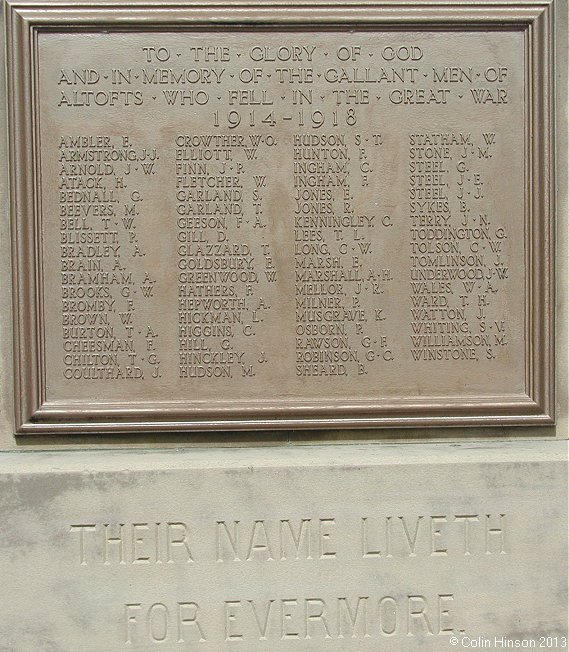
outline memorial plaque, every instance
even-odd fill
[[[468,2],[431,8],[423,3],[330,7],[318,5],[201,6],[147,3],[58,6],[16,2],[8,5],[17,377],[17,432],[54,432],[518,424],[550,424],[553,420],[553,168],[551,140],[550,5],[504,2],[486,6]]]

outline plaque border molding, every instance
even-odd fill
[[[365,2],[278,1],[268,2],[202,2],[142,0],[129,1],[7,0],[5,4],[8,60],[8,105],[14,332],[15,434],[177,431],[462,426],[552,425],[555,421],[555,345],[554,336],[555,272],[554,93],[553,26],[554,0],[466,0]],[[185,402],[131,402],[127,404],[74,401],[48,401],[46,395],[42,293],[43,287],[40,234],[41,207],[38,189],[39,169],[37,105],[37,38],[39,30],[112,29],[136,28],[159,30],[177,26],[223,29],[237,26],[268,27],[367,28],[493,30],[520,30],[524,32],[527,99],[525,217],[528,246],[526,253],[526,347],[525,394],[498,396],[402,398],[374,402],[358,400],[343,401],[247,401],[215,403],[193,402],[190,409]]]

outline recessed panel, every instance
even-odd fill
[[[539,414],[534,316],[537,295],[549,280],[538,248],[549,223],[534,207],[538,190],[531,141],[535,78],[527,66],[528,34],[520,25],[481,30],[460,27],[278,26],[201,26],[144,30],[120,28],[37,29],[33,48],[36,247],[42,407],[47,418],[132,423],[144,417],[156,422],[239,422],[248,427],[266,427],[267,420],[297,420],[306,426],[349,418],[368,425],[444,422],[455,415],[479,423]]]

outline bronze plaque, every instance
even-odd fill
[[[211,6],[208,11],[188,5],[77,3],[72,7],[10,3],[9,36],[15,285],[18,431],[143,430],[552,423],[553,416],[552,249],[552,203],[550,26],[547,6],[499,2],[488,8],[465,2],[431,9],[422,4],[347,6]]]

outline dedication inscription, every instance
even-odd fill
[[[355,29],[322,27],[221,27],[143,30],[38,28],[33,46],[35,204],[39,331],[39,409],[20,419],[19,430],[169,428],[409,425],[551,422],[549,266],[547,201],[534,198],[548,191],[534,151],[536,83],[527,59],[532,46],[522,25],[500,29],[380,28],[361,25]]]

